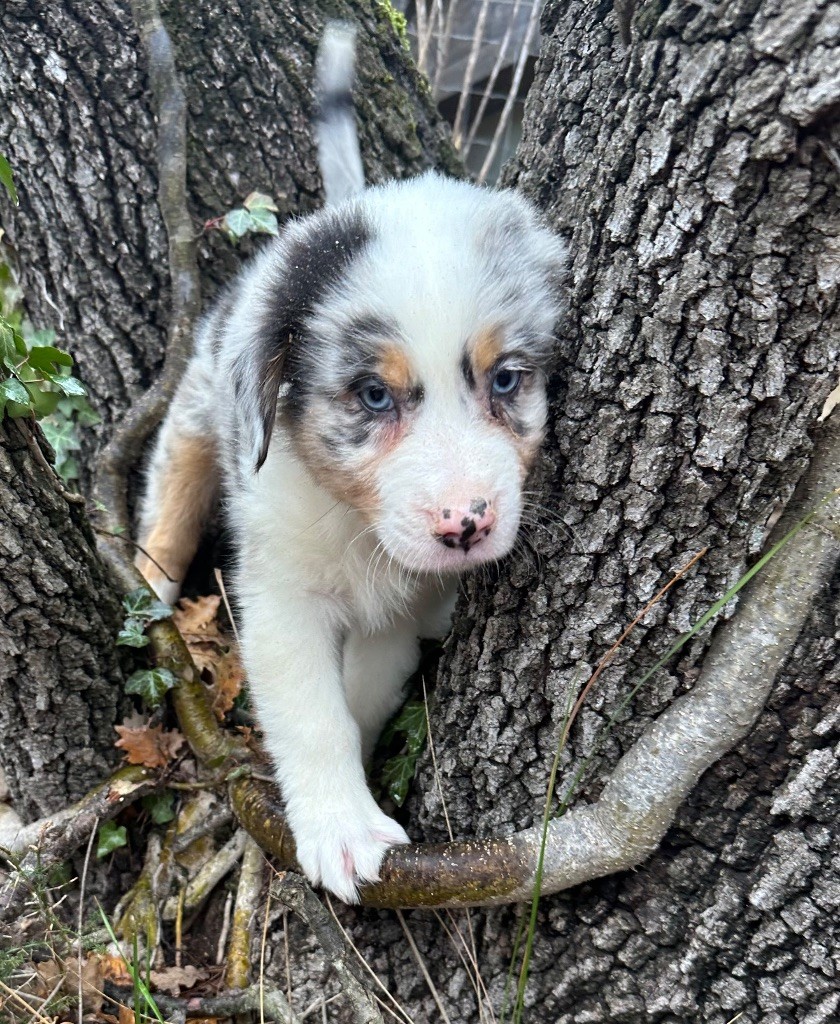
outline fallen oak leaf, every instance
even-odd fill
[[[153,768],[163,768],[176,757],[178,751],[185,742],[185,737],[177,730],[164,731],[163,726],[152,727],[147,724],[140,728],[134,728],[124,725],[114,726],[120,737],[115,743],[115,747],[123,749],[127,763]]]
[[[209,971],[197,968],[191,965],[180,967],[175,966],[150,971],[150,979],[155,988],[164,991],[174,997],[178,997],[182,989],[189,989],[193,987],[200,981],[206,980],[210,975]]]
[[[211,687],[213,698],[212,706],[217,717],[221,720],[232,708],[236,699],[240,693],[245,680],[245,671],[236,649],[231,647],[218,661],[216,668],[214,681]]]
[[[179,631],[185,639],[192,638],[205,641],[218,639],[219,635],[219,628],[217,617],[221,599],[218,595],[207,595],[196,599],[182,598],[179,602],[173,614],[173,620]]]

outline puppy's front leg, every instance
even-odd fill
[[[367,788],[363,770],[360,731],[348,708],[341,676],[341,636],[335,604],[327,598],[302,592],[298,580],[257,578],[253,568],[243,573],[243,648],[248,676],[266,747],[274,761],[296,847],[299,864],[312,883],[319,883],[347,902],[358,901],[357,883],[378,880],[381,861],[388,846],[410,841],[402,828],[379,809]]]

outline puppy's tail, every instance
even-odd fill
[[[319,50],[316,65],[316,93],[318,104],[316,131],[320,168],[328,205],[334,205],[364,189],[364,175],[354,117],[352,90],[354,77],[355,29],[347,23],[332,21],[327,24]]]

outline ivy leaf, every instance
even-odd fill
[[[125,689],[127,693],[139,695],[145,704],[151,708],[156,708],[161,704],[167,692],[175,686],[176,678],[172,672],[164,668],[147,669],[133,673],[126,682]]]
[[[278,221],[275,215],[267,209],[262,207],[259,207],[252,210],[250,214],[253,224],[252,230],[261,233],[271,234],[275,236],[279,235]]]
[[[66,376],[61,374],[45,373],[45,375],[65,396],[72,397],[86,397],[87,393],[85,387],[78,379],[71,376]]]
[[[415,774],[416,758],[401,755],[390,759],[383,765],[381,776],[382,784],[390,797],[398,807],[402,806],[407,796],[409,788]]]
[[[17,403],[20,406],[25,406],[28,408],[30,403],[29,394],[23,385],[18,381],[14,379],[8,379],[0,381],[0,410],[9,402]]]
[[[265,210],[277,213],[278,209],[272,196],[256,191],[252,191],[245,199],[243,205],[248,211]]]
[[[57,336],[55,330],[49,328],[30,331],[27,336],[30,347],[39,346],[53,346]],[[64,356],[71,361],[65,365],[72,365],[72,358],[66,353],[62,352],[63,357]]]
[[[84,427],[97,425],[101,422],[101,418],[90,405],[86,396],[75,395],[60,397],[58,405],[58,411],[68,418],[75,418],[76,425]]]
[[[5,363],[8,359],[14,366],[15,356],[25,354],[25,344],[23,353],[20,352],[20,344],[17,339],[17,333],[10,323],[2,317],[0,317],[0,357]]]
[[[76,429],[76,425],[58,412],[44,419],[41,423],[41,427],[56,456],[56,460],[65,460],[70,452],[78,450],[81,445]]]
[[[11,167],[6,158],[0,154],[0,182],[5,188],[13,204],[18,205],[19,201],[12,174]]]
[[[141,648],[146,646],[151,642],[144,632],[145,625],[141,620],[133,618],[127,618],[117,637],[116,644],[136,648]]]
[[[56,392],[42,391],[36,382],[26,382],[26,388],[29,394],[30,406],[38,418],[47,416],[54,412],[57,406],[59,396]]]
[[[252,214],[247,210],[239,208],[228,212],[225,216],[223,222],[223,226],[234,240],[242,237],[250,231],[254,229],[254,220]]]
[[[118,849],[127,845],[127,835],[125,827],[116,825],[114,821],[106,821],[101,826],[99,830],[96,855],[99,860]]]
[[[31,347],[29,351],[29,359],[30,365],[40,370],[50,373],[54,372],[54,365],[69,367],[73,365],[72,356],[54,346],[45,344]]]
[[[123,598],[123,607],[129,617],[141,620],[146,623],[171,617],[173,611],[172,607],[155,598],[151,591],[144,587],[138,587]]]
[[[152,794],[143,798],[142,804],[149,814],[153,822],[159,825],[168,823],[175,818],[174,806],[175,796],[173,790],[167,790],[158,794]]]
[[[79,479],[80,471],[78,462],[74,456],[69,456],[61,460],[57,460],[56,465],[56,470],[66,484]]]

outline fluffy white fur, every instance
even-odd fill
[[[545,428],[544,376],[557,309],[557,281],[565,260],[564,247],[523,198],[428,174],[414,180],[384,184],[291,226],[250,264],[203,323],[192,360],[156,444],[141,520],[141,540],[160,536],[194,552],[194,531],[179,531],[179,507],[172,469],[195,438],[212,445],[238,559],[236,586],[243,654],[253,703],[282,791],[300,865],[310,879],[352,903],[359,884],[376,879],[387,847],[409,840],[403,828],[380,810],[367,787],[363,765],[384,723],[400,704],[404,682],[417,664],[418,636],[442,634],[448,626],[457,574],[506,554],[515,540],[522,507],[521,487]],[[201,512],[210,503],[216,487],[214,470],[180,499]],[[141,558],[146,573],[163,598],[174,599],[180,583]],[[384,390],[394,399],[394,409],[374,413],[364,404]],[[510,395],[495,393],[511,381],[520,381]]]

